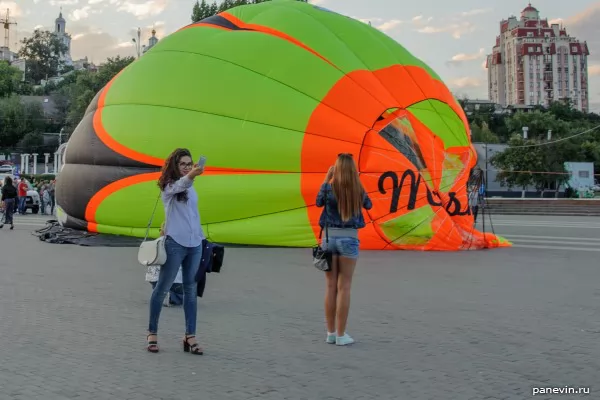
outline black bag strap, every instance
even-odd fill
[[[326,188],[325,192],[324,209],[325,217],[326,215],[325,221],[325,225],[326,241],[327,245],[329,243],[328,230],[328,215],[327,211],[328,199],[328,191]],[[322,237],[323,228],[321,228],[319,235],[319,239],[323,238]]]

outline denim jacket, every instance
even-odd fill
[[[365,222],[362,212],[358,215],[352,217],[349,221],[343,222],[338,210],[338,204],[331,186],[329,183],[324,183],[321,187],[316,200],[316,207],[323,207],[325,204],[325,192],[327,192],[327,203],[326,207],[322,213],[319,222],[320,227],[324,229],[326,221],[329,227],[334,228],[344,228],[359,229],[365,227]],[[365,192],[363,200],[363,206],[366,210],[370,210],[372,207],[372,203],[368,195]]]

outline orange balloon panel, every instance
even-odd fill
[[[504,246],[509,244],[494,236],[490,237],[473,230],[473,218],[468,205],[466,186],[475,158],[471,144],[446,148],[440,131],[433,132],[406,108],[430,98],[445,102],[453,110],[462,112],[447,89],[418,68],[393,66],[375,72],[365,71],[349,73],[326,95],[326,99],[315,111],[308,125],[303,145],[302,162],[302,192],[308,206],[307,212],[316,236],[320,230],[318,223],[322,210],[313,205],[327,170],[335,161],[339,153],[352,153],[356,162],[361,181],[373,204],[372,209],[362,212],[367,226],[359,231],[362,249],[449,250]],[[371,95],[360,94],[364,87]]]

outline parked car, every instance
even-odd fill
[[[38,214],[40,210],[41,205],[40,196],[37,190],[33,187],[29,181],[25,180],[28,186],[26,201],[26,210],[30,209],[33,214]],[[10,176],[14,182],[15,178],[11,173],[0,173],[0,181],[3,183],[6,176]]]
[[[9,164],[3,164],[5,165],[0,165],[0,173],[11,174],[14,172],[14,166],[13,166]]]

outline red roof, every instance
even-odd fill
[[[529,3],[527,7],[523,9],[523,12],[530,12],[528,11],[538,12],[538,11],[535,7],[531,6],[531,3]]]

